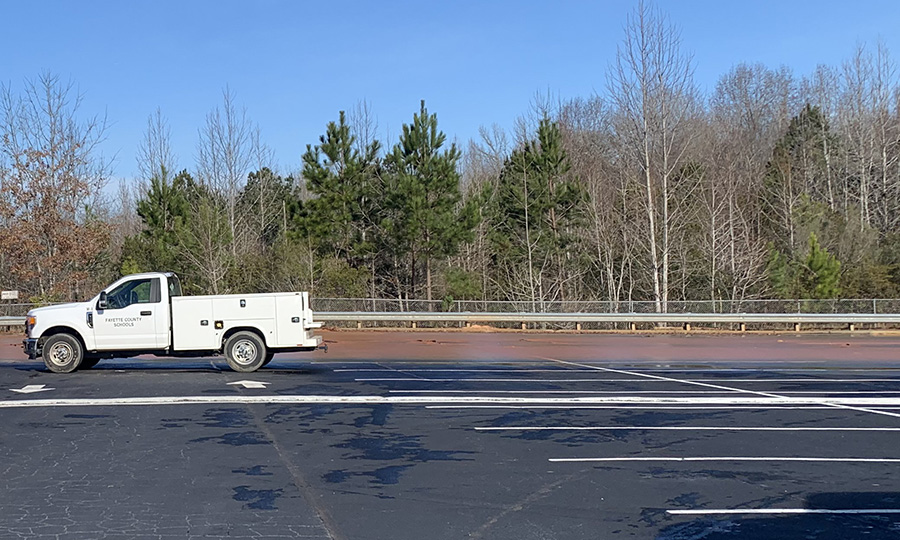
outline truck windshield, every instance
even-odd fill
[[[179,279],[174,275],[170,275],[172,276],[168,276],[168,291],[170,297],[180,296],[182,295],[182,291]]]

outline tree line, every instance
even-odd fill
[[[481,128],[480,137],[460,147],[448,139],[424,100],[392,145],[379,141],[374,116],[365,102],[337,115],[316,143],[306,145],[297,172],[278,171],[258,129],[229,89],[198,131],[197,160],[189,168],[174,159],[167,122],[160,111],[150,116],[138,157],[140,176],[136,189],[123,186],[116,201],[101,196],[110,169],[97,149],[105,134],[106,118],[82,119],[72,86],[47,73],[28,83],[20,94],[4,85],[0,101],[0,288],[18,288],[37,301],[83,298],[119,274],[153,270],[176,270],[190,292],[205,293],[310,290],[315,296],[445,300],[475,299],[527,301],[538,311],[551,302],[572,300],[651,301],[663,312],[671,300],[744,300],[760,298],[892,298],[900,291],[900,93],[895,65],[884,45],[860,45],[841,66],[823,66],[800,78],[787,68],[740,64],[725,73],[707,96],[694,82],[692,58],[682,49],[679,32],[659,10],[641,4],[629,18],[615,58],[606,73],[603,93],[561,101],[540,94],[512,130]]]

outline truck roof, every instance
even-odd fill
[[[119,279],[128,278],[132,278],[155,277],[164,276],[168,278],[176,275],[172,272],[145,272],[143,273],[131,274],[123,276]]]

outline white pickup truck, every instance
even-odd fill
[[[180,281],[174,273],[142,273],[121,278],[87,302],[65,304],[33,309],[27,315],[24,348],[30,359],[41,357],[49,371],[67,373],[79,368],[91,368],[102,358],[117,358],[148,354],[160,356],[210,356],[224,353],[230,368],[240,372],[252,372],[269,363],[276,352],[310,351],[320,347],[321,337],[312,332],[322,324],[313,322],[307,292],[204,296],[182,296]]]

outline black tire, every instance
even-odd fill
[[[84,353],[83,348],[79,340],[70,334],[56,334],[46,339],[43,345],[42,352],[42,357],[46,367],[51,371],[57,373],[69,373],[78,368],[83,359]]]
[[[253,372],[263,366],[268,352],[263,340],[256,333],[245,331],[236,333],[228,338],[225,343],[224,352],[229,367],[236,372]]]
[[[268,350],[265,356],[262,366],[263,367],[267,365],[271,362],[273,358],[275,353],[273,351],[269,350]]]
[[[86,357],[82,359],[82,360],[78,368],[80,370],[88,369],[92,368],[98,364],[101,359],[97,357]]]

